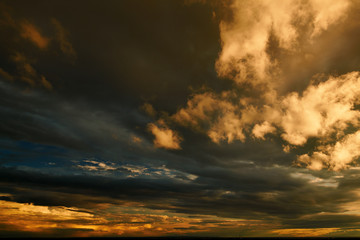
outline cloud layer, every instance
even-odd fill
[[[93,0],[68,4],[61,1],[14,1],[0,0],[0,213],[0,235],[12,237],[40,237],[195,236],[263,237],[294,236],[359,236],[359,149],[360,135],[359,131],[360,47],[359,3],[353,1],[318,0],[284,1],[172,1],[162,0],[108,1],[103,3]]]

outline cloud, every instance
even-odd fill
[[[314,10],[315,14],[314,19],[314,28],[311,36],[315,36],[319,34],[323,31],[327,29],[330,25],[336,22],[342,18],[346,18],[346,16],[344,16],[349,8],[351,4],[351,1],[347,0],[339,2],[340,1],[332,0],[331,1],[325,0],[311,0],[311,5]]]
[[[172,117],[177,123],[184,126],[188,126],[198,131],[206,133],[213,141],[218,143],[225,140],[229,143],[233,142],[235,140],[245,141],[245,136],[243,132],[243,126],[246,121],[246,118],[251,115],[251,109],[248,111],[244,110],[240,115],[240,108],[232,104],[229,99],[228,93],[223,92],[222,96],[217,96],[216,94],[209,92],[196,94],[189,99],[186,107],[179,109]]]
[[[155,118],[157,114],[157,113],[153,106],[152,105],[148,103],[144,103],[141,107],[142,110],[146,112],[145,113],[151,117]]]
[[[311,84],[300,94],[296,92],[292,92],[268,104],[257,106],[247,102],[235,104],[231,102],[231,95],[224,93],[220,96],[210,92],[206,92],[201,94],[196,94],[188,100],[187,106],[179,109],[172,117],[174,121],[181,125],[190,127],[198,131],[206,133],[214,142],[219,142],[226,139],[229,144],[234,140],[239,140],[244,141],[246,137],[245,133],[252,129],[252,133],[256,138],[264,139],[264,135],[268,133],[274,133],[277,127],[283,139],[290,144],[297,146],[304,145],[310,137],[315,137],[320,138],[324,141],[330,141],[330,137],[335,133],[338,139],[345,134],[344,130],[351,126],[358,126],[359,122],[360,112],[355,108],[359,101],[359,97],[360,78],[358,72],[353,72],[336,77],[331,77],[326,81],[315,84]]]
[[[143,140],[141,138],[134,135],[134,136],[131,137],[132,142],[136,144],[140,144]]]
[[[358,72],[353,72],[337,77],[330,77],[328,80],[317,85],[311,85],[303,92],[301,97],[296,93],[291,93],[282,100],[280,108],[284,109],[279,123],[284,132],[282,135],[283,139],[294,145],[303,145],[309,137],[328,137],[333,133],[343,135],[342,131],[351,125],[357,126],[360,112],[353,107],[360,102],[359,95],[358,86],[360,86],[360,78]]]
[[[324,158],[328,153],[324,152],[326,147],[339,141],[347,134],[350,128],[359,126],[360,111],[357,109],[360,79],[358,72],[349,72],[343,75],[329,74],[326,80],[326,74],[319,74],[303,79],[303,89],[295,91],[286,87],[287,82],[294,81],[286,71],[287,62],[312,64],[315,45],[322,41],[328,41],[327,32],[342,24],[347,20],[345,16],[353,4],[349,1],[330,1],[325,4],[321,1],[312,1],[286,1],[280,4],[272,1],[234,1],[227,7],[232,16],[220,22],[220,35],[222,42],[222,49],[216,63],[216,69],[219,76],[234,80],[233,89],[217,92],[209,90],[194,94],[189,98],[185,106],[180,108],[166,120],[192,129],[205,134],[216,144],[224,141],[231,143],[237,140],[245,142],[248,135],[264,140],[266,134],[272,133],[284,140],[284,151],[289,152],[306,144],[310,138],[315,138],[315,145],[311,146],[314,151],[313,158],[306,154],[297,158],[301,162],[306,162],[311,169],[318,170],[326,166],[332,169],[341,169],[338,159],[331,163]],[[343,167],[354,160],[357,155],[348,159]],[[297,56],[301,56],[302,60],[296,60]],[[293,72],[300,72],[300,67]],[[247,88],[246,92],[241,88]]]
[[[232,141],[235,140],[245,141],[245,136],[242,130],[242,122],[240,118],[232,112],[228,112],[218,119],[216,123],[212,126],[208,132],[208,136],[210,137],[212,141],[218,143],[223,140],[227,140],[228,143],[234,142]]]
[[[225,74],[232,80],[217,79],[213,67],[219,48],[216,22],[221,15],[216,9],[216,19],[212,21],[212,10],[207,4],[186,6],[189,10],[180,9],[184,4],[170,3],[165,6],[149,4],[144,8],[157,14],[148,15],[136,6],[124,7],[130,3],[113,3],[102,5],[104,12],[115,9],[99,19],[91,18],[98,6],[75,4],[73,9],[84,9],[82,17],[97,35],[89,40],[81,32],[82,23],[75,21],[69,28],[76,43],[82,43],[79,54],[87,57],[79,59],[75,68],[61,61],[62,50],[57,36],[40,31],[52,39],[45,53],[30,42],[17,50],[26,59],[7,63],[6,53],[2,58],[4,70],[16,78],[23,76],[35,80],[35,86],[45,86],[47,81],[59,85],[56,92],[39,90],[21,91],[18,82],[0,81],[1,151],[0,186],[0,199],[12,202],[13,215],[3,217],[0,224],[1,233],[28,231],[23,226],[28,226],[50,236],[127,236],[192,234],[240,236],[257,235],[281,236],[297,234],[316,235],[330,235],[334,227],[345,232],[358,226],[357,192],[359,171],[353,168],[343,169],[357,164],[358,126],[358,73],[339,68],[329,70],[325,62],[358,65],[357,57],[344,57],[339,61],[327,57],[350,43],[334,41],[344,36],[341,31],[349,24],[344,16],[332,20],[320,16],[316,21],[308,1],[292,1],[295,6],[267,1],[238,1],[240,11],[252,18],[240,20],[258,29],[243,32],[267,36],[266,42],[256,43],[256,37],[238,36],[254,45],[245,50],[252,53],[232,62],[245,69],[246,79],[231,70]],[[47,15],[40,7],[35,10],[46,15],[34,16],[34,20],[55,16],[63,23],[65,6],[60,3]],[[187,100],[182,91],[177,95],[168,93],[190,85],[195,89],[204,83],[209,85],[194,93]],[[64,220],[59,218],[70,211],[89,214]],[[152,103],[145,106],[149,111],[141,112],[138,105],[141,98]],[[229,17],[222,22],[225,31],[230,30],[233,18]],[[270,15],[272,24],[264,32],[261,25]],[[33,10],[20,3],[19,9],[31,16]],[[182,150],[178,151],[153,150],[153,140],[156,147]],[[131,71],[131,74],[113,75],[108,70],[122,72]],[[330,3],[330,9],[337,9],[342,2]],[[11,37],[11,44],[5,44],[1,49],[18,44]],[[247,4],[259,9],[246,13]],[[353,211],[343,208],[346,203],[353,204]],[[325,73],[312,77],[310,69],[314,66],[315,73]],[[309,168],[300,168],[290,164],[297,159],[296,163]],[[20,208],[26,205],[31,211],[21,212]],[[342,172],[316,171],[325,168]],[[178,48],[173,48],[173,39],[177,39]],[[342,7],[331,14],[343,13]],[[90,48],[95,45],[105,47],[100,49]],[[49,29],[57,27],[49,21]],[[146,24],[140,19],[147,15]],[[282,146],[290,151],[283,154]],[[131,83],[138,90],[130,90]],[[50,211],[59,213],[58,219]],[[70,41],[70,36],[65,34],[65,40]],[[155,119],[149,125],[149,116]],[[119,27],[124,30],[117,36]],[[158,26],[149,30],[148,25]],[[9,55],[16,55],[10,48]],[[295,87],[295,76],[299,79]]]
[[[1,76],[6,79],[12,81],[14,80],[14,76],[13,76],[1,68],[0,69],[0,76]]]
[[[296,237],[300,236],[305,237],[312,237],[327,236],[328,234],[337,232],[342,230],[339,228],[309,228],[305,229],[301,228],[296,228],[298,229],[281,229],[270,231],[273,233],[275,233],[281,236],[282,237],[286,236],[291,237]]]
[[[53,90],[54,87],[49,78],[38,72],[43,72],[41,65],[42,60],[40,58],[44,57],[44,51],[46,51],[46,55],[49,56],[54,53],[58,56],[58,51],[60,51],[67,56],[74,60],[76,59],[76,52],[68,39],[68,33],[58,20],[54,19],[51,21],[55,30],[55,36],[50,32],[45,31],[27,19],[24,20],[13,17],[9,9],[6,5],[0,12],[0,22],[2,34],[8,35],[6,43],[3,43],[6,54],[16,65],[17,70],[15,74],[13,69],[8,65],[1,68],[0,75],[9,80],[20,80],[33,87],[40,86],[48,90]],[[20,45],[24,41],[18,41],[19,37],[31,42],[39,51],[35,51],[31,48],[25,47]],[[60,49],[53,49],[56,45],[52,43],[58,43]],[[45,36],[44,32],[48,33]]]
[[[54,26],[55,26],[56,32],[56,40],[59,42],[61,51],[66,55],[73,59],[76,59],[77,55],[77,54],[72,45],[68,39],[68,36],[69,34],[59,21],[57,19],[53,18],[51,21]]]
[[[21,80],[28,83],[29,85],[34,86],[36,85],[37,75],[37,73],[30,62],[24,55],[19,53],[20,52],[16,52],[15,55],[12,56],[12,60],[16,63],[19,75],[18,73],[18,75]]]
[[[85,160],[82,162],[86,163],[86,165],[84,164],[80,165],[82,164],[77,165],[78,168],[80,168],[91,171],[112,171],[118,169],[115,167],[110,165],[103,162],[101,162],[93,160]]]
[[[311,228],[300,220],[310,214],[328,213],[327,221],[335,221],[336,217],[333,213],[339,213],[343,212],[344,203],[351,203],[359,197],[352,193],[353,189],[345,186],[340,182],[351,179],[330,178],[341,183],[336,187],[330,187],[319,184],[318,178],[311,175],[310,171],[305,172],[300,178],[297,174],[288,174],[298,172],[294,169],[275,167],[240,167],[216,169],[212,166],[198,168],[199,173],[197,177],[184,175],[186,181],[172,177],[180,172],[163,167],[156,168],[159,172],[163,170],[164,178],[147,178],[146,181],[140,176],[153,171],[128,165],[127,169],[135,176],[131,178],[119,179],[117,175],[107,177],[87,174],[73,174],[68,171],[65,175],[54,175],[52,170],[47,175],[34,171],[22,171],[11,168],[1,168],[0,182],[7,188],[1,188],[2,192],[7,193],[8,198],[19,203],[32,203],[36,205],[51,206],[60,206],[78,208],[97,209],[99,205],[104,204],[141,206],[154,210],[171,211],[177,215],[184,214],[194,214],[230,218],[260,220],[273,224],[274,218],[286,228]],[[349,221],[346,226],[357,226]],[[358,177],[351,180],[356,184]],[[327,178],[332,175],[328,172]],[[324,181],[328,181],[324,175]],[[354,213],[348,213],[355,217]],[[221,204],[227,202],[226,206]],[[119,190],[114,192],[114,188]],[[319,227],[323,226],[320,222]]]
[[[180,143],[182,140],[182,138],[178,136],[178,134],[174,131],[170,129],[163,124],[159,124],[161,125],[159,126],[155,124],[151,123],[147,125],[149,130],[155,137],[154,142],[155,147],[159,148],[172,149],[178,150],[181,149]]]
[[[360,155],[354,147],[357,143],[357,133],[349,133],[349,129],[359,126],[360,111],[357,107],[360,99],[359,96],[360,79],[359,72],[352,72],[336,77],[331,77],[327,80],[317,84],[311,84],[300,94],[293,92],[285,96],[272,106],[268,106],[262,109],[261,119],[265,119],[262,125],[256,124],[253,128],[253,134],[259,138],[263,138],[264,134],[276,130],[272,125],[277,126],[284,141],[295,146],[301,146],[308,142],[309,137],[318,139],[317,146],[312,154],[303,154],[296,159],[300,163],[305,163],[309,169],[316,170],[320,170],[325,167],[330,169],[337,170],[345,168]],[[268,115],[270,111],[272,115]]]
[[[305,154],[298,157],[298,163],[305,163],[309,169],[320,170],[325,167],[332,169],[336,171],[349,167],[349,164],[353,162],[358,159],[360,155],[360,151],[358,147],[360,143],[360,131],[354,132],[356,133],[346,135],[344,138],[332,145],[321,146],[317,148],[321,151],[316,151],[311,154]]]
[[[50,145],[59,146],[78,151],[81,149],[90,149],[95,152],[111,148],[111,152],[115,151],[118,159],[124,146],[131,145],[135,152],[140,148],[150,148],[151,143],[145,140],[140,144],[134,144],[129,141],[133,135],[140,135],[126,128],[121,120],[125,120],[127,116],[133,117],[132,122],[138,124],[139,121],[138,116],[132,116],[119,111],[114,115],[110,114],[107,110],[100,108],[93,109],[94,106],[88,103],[84,103],[68,101],[49,91],[42,91],[38,89],[32,89],[32,91],[22,91],[22,88],[7,81],[2,81],[0,85],[0,94],[2,101],[0,114],[2,120],[1,131],[11,139],[21,139],[25,141],[36,143],[42,143]],[[21,124],[22,120],[27,124]],[[113,135],[117,135],[115,140]]]
[[[81,209],[58,206],[53,207],[7,201],[0,200],[0,207],[2,214],[0,217],[0,229],[3,235],[8,237],[21,236],[51,236],[55,235],[63,237],[84,237],[134,236],[171,236],[191,234],[197,233],[206,235],[211,234],[221,235],[222,232],[231,231],[262,224],[260,221],[254,221],[242,219],[237,220],[231,219],[219,219],[215,216],[207,216],[184,214],[179,214],[175,215],[169,212],[160,210],[153,210],[131,205],[118,206],[110,204],[98,204],[95,209],[88,211]],[[13,234],[17,230],[17,235]]]
[[[26,57],[26,56],[18,52],[16,52],[12,57],[13,62],[15,62],[17,66],[18,72],[17,77],[21,80],[28,83],[30,85],[34,87],[34,86],[39,85],[43,87],[48,90],[52,90],[53,88],[52,84],[42,75],[39,75],[37,71],[35,69],[31,60]]]
[[[280,2],[268,1],[233,1],[229,8],[232,15],[231,20],[223,20],[220,24],[220,32],[222,43],[222,50],[216,64],[216,68],[219,76],[230,78],[239,83],[248,82],[255,85],[264,84],[271,88],[277,87],[278,82],[273,82],[281,80],[277,74],[279,70],[277,61],[272,61],[273,56],[268,56],[269,44],[272,37],[276,39],[278,47],[290,52],[298,53],[299,43],[303,45],[301,35],[305,35],[309,36],[309,40],[318,35],[335,23],[342,19],[349,7],[350,1],[326,1],[326,5],[323,1],[314,0],[309,1],[284,1]]]
[[[51,83],[43,76],[41,76],[41,83],[46,89],[51,90],[53,89],[53,87]]]
[[[24,38],[29,40],[39,48],[42,50],[44,50],[48,47],[50,40],[50,39],[42,35],[37,27],[31,23],[27,21],[24,21],[20,23],[21,31],[21,36]]]
[[[266,138],[264,136],[269,133],[274,133],[272,132],[276,131],[276,128],[272,126],[271,125],[269,122],[266,121],[261,124],[256,124],[253,129],[252,131],[252,135],[253,133],[254,137],[259,138],[263,140]]]

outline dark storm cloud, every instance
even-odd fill
[[[299,218],[294,220],[288,220],[285,225],[285,226],[301,228],[356,228],[358,225],[360,221],[360,217],[358,215],[354,214],[322,214],[324,215],[319,215]]]
[[[1,129],[2,135],[19,140],[24,140],[57,145],[74,149],[97,149],[99,145],[108,143],[112,144],[116,143],[115,137],[122,138],[121,141],[126,141],[129,136],[128,130],[124,129],[121,124],[120,118],[125,114],[123,108],[118,108],[115,115],[110,116],[101,110],[92,111],[90,106],[85,102],[76,104],[60,98],[51,93],[33,90],[27,92],[3,82],[0,87],[2,103],[0,113],[2,117]],[[138,121],[144,121],[139,114],[137,117],[135,111],[134,114],[127,114],[127,116],[131,116]]]
[[[341,205],[358,199],[348,189],[323,187],[309,182],[303,179],[290,177],[287,169],[267,169],[268,173],[273,171],[273,176],[266,176],[262,179],[259,172],[249,172],[245,174],[238,174],[238,178],[218,180],[222,177],[217,175],[213,180],[200,177],[192,182],[184,182],[174,179],[147,179],[139,178],[122,180],[113,178],[96,176],[78,176],[64,175],[56,176],[7,168],[1,168],[1,191],[11,193],[11,200],[19,202],[31,202],[35,204],[49,206],[68,206],[85,207],[91,209],[99,203],[123,204],[127,202],[138,202],[151,209],[165,209],[180,213],[213,215],[224,217],[255,219],[259,218],[282,222],[289,227],[302,227],[306,225],[307,215],[316,214],[327,211],[329,215],[318,215],[313,218],[321,218],[323,222],[334,221],[335,213],[342,212]],[[274,184],[266,184],[265,178],[269,181]]]

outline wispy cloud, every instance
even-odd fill
[[[27,21],[24,21],[20,23],[21,31],[21,36],[26,39],[27,39],[37,46],[39,48],[42,50],[44,50],[48,47],[50,40],[50,39],[42,35],[37,27],[33,24]]]
[[[68,39],[68,36],[69,34],[59,21],[57,19],[53,18],[51,21],[55,27],[56,31],[56,39],[59,43],[61,51],[66,55],[70,57],[70,58],[74,60],[77,58],[77,54],[71,43]]]

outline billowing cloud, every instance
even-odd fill
[[[266,134],[275,132],[277,127],[283,140],[294,146],[303,146],[310,137],[320,138],[322,147],[329,142],[341,140],[346,134],[346,130],[351,127],[357,127],[359,124],[360,112],[356,107],[359,102],[360,77],[357,71],[336,77],[331,77],[327,80],[316,84],[312,82],[301,94],[293,92],[275,100],[268,105],[259,106],[253,105],[246,105],[241,101],[237,104],[232,103],[229,93],[224,93],[220,96],[210,92],[195,95],[188,100],[186,107],[180,109],[172,118],[177,123],[205,133],[209,136],[211,140],[217,143],[224,140],[230,143],[235,140],[245,141],[247,133],[251,132],[254,137],[263,139]],[[313,158],[300,157],[300,162],[315,160],[310,169],[320,169],[318,154],[314,153]],[[345,165],[339,165],[340,159],[326,165],[333,169],[339,169],[356,158],[356,153],[353,158],[348,158]]]
[[[269,133],[274,133],[272,132],[276,131],[276,128],[272,126],[269,122],[266,121],[261,124],[256,124],[253,129],[252,131],[252,135],[253,133],[254,137],[259,138],[264,140],[265,138],[264,136]]]
[[[356,107],[359,101],[359,72],[352,72],[342,75],[326,77],[320,74],[303,80],[309,84],[301,91],[286,91],[284,87],[290,76],[284,72],[283,67],[286,61],[293,61],[299,55],[311,62],[312,58],[307,56],[312,54],[312,46],[318,41],[322,41],[323,34],[333,27],[343,22],[346,14],[351,5],[351,1],[331,1],[324,3],[323,1],[287,1],[280,3],[269,1],[233,1],[228,7],[233,17],[220,22],[220,35],[222,42],[222,49],[216,64],[217,72],[220,76],[230,78],[236,82],[233,89],[227,90],[217,93],[210,91],[195,94],[189,98],[185,107],[180,108],[168,120],[206,134],[214,142],[219,143],[223,141],[231,143],[235,140],[244,142],[248,134],[265,141],[265,135],[270,133],[277,134],[285,141],[284,151],[288,152],[294,148],[306,144],[309,138],[316,138],[319,152],[314,152],[313,157],[305,155],[299,158],[301,162],[307,162],[311,169],[322,169],[320,162],[324,163],[322,149],[341,140],[346,134],[347,129],[358,126],[360,113]],[[327,160],[326,166],[335,169],[341,168],[355,159],[356,155],[345,160],[346,164],[341,165],[338,160]],[[240,90],[245,87],[249,88],[244,92]],[[312,158],[315,162],[310,163]]]
[[[311,85],[303,92],[301,97],[296,93],[292,93],[285,97],[281,103],[284,113],[281,117],[280,124],[284,130],[282,137],[291,144],[296,145],[303,145],[309,137],[325,137],[334,133],[341,136],[343,134],[342,131],[351,125],[357,126],[359,120],[360,112],[354,108],[359,102],[359,93],[358,86],[360,86],[360,79],[358,71],[338,77],[331,77],[326,81],[317,85]]]
[[[358,159],[360,155],[359,145],[360,143],[360,131],[354,132],[356,133],[346,135],[344,138],[332,145],[320,146],[317,151],[316,151],[311,154],[305,154],[298,157],[298,163],[305,163],[309,169],[320,170],[326,167],[335,170],[340,170],[349,167],[349,164]]]
[[[187,106],[185,108],[181,108],[172,118],[177,122],[185,126],[189,126],[196,130],[205,132],[213,141],[218,143],[222,140],[228,141],[229,143],[236,139],[244,141],[245,137],[242,131],[242,123],[240,119],[240,116],[235,113],[236,107],[226,100],[226,98],[219,97],[212,93],[207,92],[202,94],[198,94],[194,96],[187,102]]]
[[[230,7],[232,15],[231,20],[225,20],[220,23],[220,31],[222,43],[222,50],[216,65],[218,74],[223,77],[229,77],[239,83],[244,82],[249,82],[253,84],[266,84],[271,88],[276,86],[282,80],[278,75],[278,71],[282,71],[277,67],[277,59],[273,56],[269,56],[268,52],[271,38],[275,38],[279,48],[290,52],[299,53],[304,44],[301,35],[307,36],[311,39],[318,35],[340,19],[345,15],[350,3],[349,1],[321,1],[317,0],[303,1],[287,1],[277,2],[264,0],[266,1],[233,1]]]

